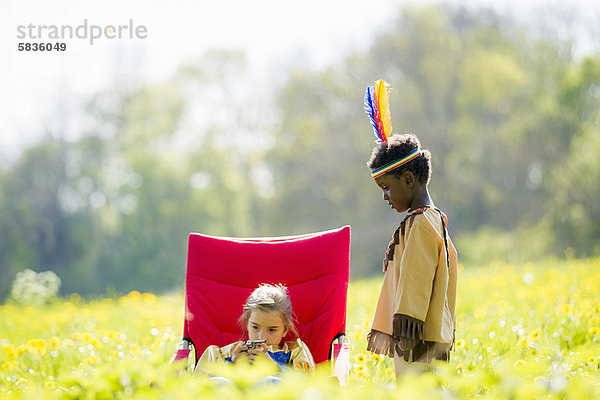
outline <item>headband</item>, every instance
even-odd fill
[[[418,148],[416,148],[404,158],[394,161],[388,164],[378,168],[371,171],[372,176],[374,179],[396,168],[409,162],[419,156],[423,152]]]
[[[391,114],[389,108],[389,98],[392,86],[383,80],[377,80],[373,85],[367,87],[364,99],[364,107],[365,111],[368,115],[376,137],[376,144],[387,143],[388,139],[392,131]],[[423,152],[417,147],[405,157],[378,168],[371,171],[373,179],[411,161]]]

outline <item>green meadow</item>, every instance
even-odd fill
[[[600,396],[600,259],[562,261],[556,260],[518,265],[495,264],[483,269],[460,269],[455,350],[449,363],[433,364],[432,370],[418,375],[408,375],[395,382],[392,360],[366,352],[365,344],[380,285],[381,278],[352,281],[349,288],[347,333],[351,341],[351,367],[349,384],[343,387],[328,377],[331,371],[329,365],[322,365],[312,377],[294,372],[284,375],[283,383],[267,386],[256,384],[268,371],[260,367],[232,367],[223,372],[235,385],[219,386],[201,376],[192,376],[179,365],[169,366],[168,362],[180,339],[182,330],[184,301],[183,292],[160,297],[150,293],[131,292],[126,295],[86,300],[76,295],[55,299],[43,304],[25,306],[9,302],[0,307],[0,394],[6,399],[90,399],[175,398],[342,399],[386,397],[457,399],[470,398],[493,399],[533,399],[592,398]]]

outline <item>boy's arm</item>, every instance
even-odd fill
[[[433,282],[439,259],[439,238],[431,232],[421,223],[415,223],[406,235],[405,247],[400,263],[398,283],[393,325],[393,335],[401,350],[410,350],[420,341],[424,341],[423,327],[429,306]]]

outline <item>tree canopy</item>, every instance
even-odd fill
[[[391,234],[402,217],[386,208],[365,164],[375,143],[362,103],[365,87],[381,77],[392,84],[391,109],[394,132],[414,132],[432,153],[433,173],[430,188],[435,204],[446,212],[463,263],[483,265],[496,258],[525,260],[554,254],[599,255],[600,185],[600,56],[592,54],[577,59],[570,50],[573,39],[537,34],[512,20],[489,11],[472,12],[462,8],[424,7],[401,9],[393,25],[373,38],[372,45],[322,69],[277,67],[257,77],[242,51],[214,50],[183,66],[167,81],[112,88],[87,99],[86,116],[95,124],[68,141],[59,129],[24,151],[16,162],[0,167],[0,299],[5,297],[18,270],[54,270],[63,282],[62,292],[87,294],[132,290],[165,291],[183,285],[187,234],[193,232],[232,236],[268,236],[304,233],[348,224],[352,226],[352,276],[376,274]]]

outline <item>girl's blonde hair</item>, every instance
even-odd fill
[[[243,307],[243,312],[238,321],[238,322],[244,330],[247,330],[248,322],[253,311],[260,311],[267,312],[279,315],[283,320],[285,329],[292,332],[298,337],[298,333],[293,320],[293,314],[291,301],[287,293],[287,286],[280,284],[273,285],[269,284],[262,284],[250,294]]]

